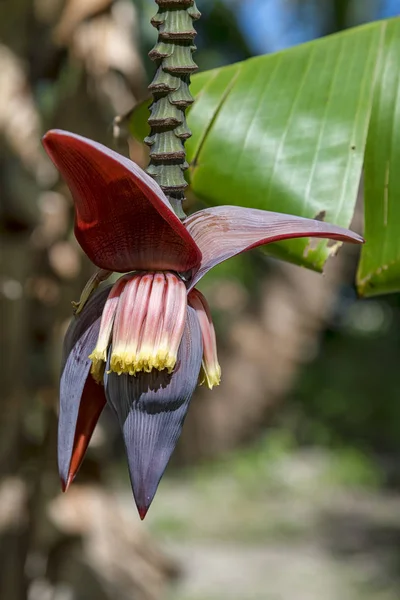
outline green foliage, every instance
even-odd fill
[[[327,479],[330,483],[335,482],[346,487],[359,488],[378,488],[382,483],[382,478],[381,473],[378,468],[368,456],[362,452],[354,448],[345,448],[334,453],[333,452],[327,475]]]
[[[357,277],[359,291],[363,296],[396,291],[400,290],[400,171],[399,167],[400,161],[400,73],[398,63],[400,35],[400,18],[389,24],[384,40],[384,47],[380,56],[379,75],[375,88],[374,101],[365,156],[365,236],[368,242],[363,250]]]
[[[400,339],[400,316],[398,295],[379,300],[359,300],[346,309],[335,329],[328,331],[321,351],[315,361],[304,368],[297,386],[290,399],[288,411],[293,411],[297,436],[302,443],[322,445],[337,449],[351,446],[363,452],[380,456],[398,455],[400,448],[400,409],[397,374],[398,370]]]
[[[322,219],[348,227],[353,217],[364,164],[366,188],[366,243],[363,249],[358,279],[359,292],[366,295],[400,289],[400,239],[397,233],[400,227],[400,208],[394,201],[400,192],[400,176],[394,167],[400,161],[400,137],[395,126],[400,114],[398,62],[396,58],[400,55],[400,17],[359,27],[275,54],[258,57],[226,67],[205,72],[193,77],[192,91],[196,100],[187,118],[194,136],[187,143],[190,185],[195,194],[209,204],[238,204]],[[322,270],[324,262],[338,247],[325,241],[310,245],[307,240],[296,240],[267,246],[268,253],[315,270]],[[131,131],[141,139],[146,133],[147,106],[143,105],[131,115]]]

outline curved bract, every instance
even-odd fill
[[[140,516],[144,518],[156,492],[159,483],[180,435],[192,395],[197,384],[203,352],[199,322],[193,310],[188,307],[186,324],[178,354],[178,364],[173,373],[169,375],[166,370],[162,371],[153,370],[149,373],[144,373],[139,377],[132,377],[126,374],[106,373],[104,382],[107,399],[116,412],[124,439],[133,492]]]
[[[186,272],[196,267],[200,261],[200,252],[173,211],[167,199],[156,182],[132,161],[98,143],[68,132],[54,130],[47,133],[43,139],[44,147],[68,184],[74,199],[76,213],[75,224],[75,234],[84,251],[99,268],[120,272],[146,268],[172,270]]]
[[[346,229],[321,221],[308,219],[295,216],[248,208],[233,206],[222,206],[202,210],[188,217],[183,223],[202,252],[202,261],[200,267],[190,283],[190,287],[194,286],[199,279],[212,268],[223,261],[243,252],[259,246],[268,245],[277,241],[303,237],[326,238],[340,242],[363,243],[363,238],[357,234]]]
[[[63,489],[66,490],[72,481],[82,461],[96,424],[106,402],[103,387],[96,384],[90,374],[91,362],[89,355],[95,345],[100,326],[100,316],[89,327],[78,340],[69,353],[60,381],[60,409],[58,427],[58,467]]]

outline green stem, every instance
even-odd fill
[[[190,74],[198,69],[192,58],[195,49],[194,40],[196,33],[193,27],[193,21],[201,17],[194,0],[155,0],[159,7],[158,12],[151,21],[158,30],[158,42],[148,55],[157,64],[157,70],[149,89],[154,97],[150,109],[151,114],[148,120],[151,130],[145,142],[150,148],[150,161],[147,171],[159,184],[170,201],[175,212],[180,219],[186,218],[181,204],[185,198],[185,189],[187,185],[183,172],[188,168],[184,143],[192,135],[186,123],[185,113],[187,108],[194,100],[190,93]]]

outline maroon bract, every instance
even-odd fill
[[[289,215],[233,206],[225,206],[201,210],[180,222],[158,184],[133,162],[100,144],[67,132],[56,130],[47,133],[43,139],[44,147],[68,184],[75,204],[75,234],[84,251],[96,266],[107,271],[125,273],[115,284],[95,291],[72,321],[64,342],[64,362],[61,376],[58,451],[59,468],[63,489],[67,488],[75,476],[101,412],[107,401],[116,414],[124,437],[133,492],[141,519],[145,516],[179,436],[192,394],[198,382],[205,382],[210,388],[219,384],[221,371],[218,363],[214,328],[206,299],[193,285],[211,268],[230,257],[263,244],[296,237],[320,237],[361,244],[364,239],[351,231],[323,222]]]

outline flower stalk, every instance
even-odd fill
[[[154,178],[166,195],[178,217],[183,220],[185,216],[182,206],[185,196],[186,181],[183,173],[189,166],[186,160],[185,141],[192,135],[186,123],[185,111],[195,101],[190,92],[190,75],[198,69],[191,55],[195,52],[194,40],[196,33],[192,23],[201,17],[194,0],[156,0],[158,11],[151,21],[152,25],[158,30],[158,41],[148,55],[156,64],[157,70],[154,78],[149,87],[153,97],[148,121],[151,131],[144,141],[150,148],[150,161],[146,171]]]

